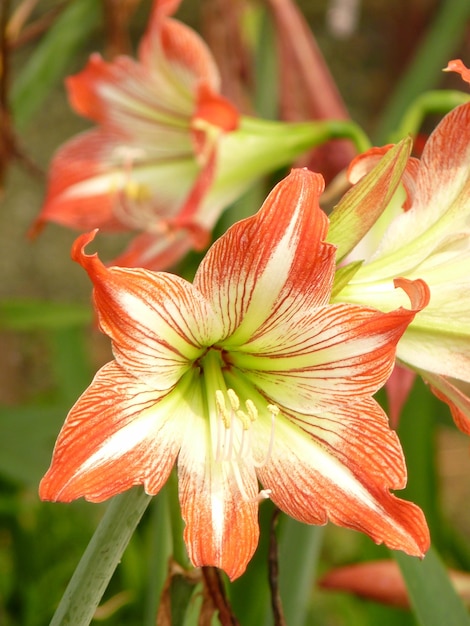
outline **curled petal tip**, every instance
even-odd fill
[[[412,280],[400,277],[393,280],[395,288],[400,288],[404,290],[410,299],[411,307],[414,311],[418,312],[428,305],[430,300],[430,290],[426,282],[422,279]]]
[[[81,264],[82,260],[84,256],[96,256],[96,254],[92,255],[85,255],[84,250],[87,245],[92,241],[93,241],[99,229],[97,228],[89,232],[84,233],[78,237],[75,241],[72,246],[71,254],[71,258],[75,261]]]
[[[466,67],[464,63],[460,59],[456,59],[448,62],[448,66],[442,70],[448,72],[456,72],[461,75],[462,79],[470,84],[470,69]]]

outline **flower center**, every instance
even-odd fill
[[[113,210],[116,217],[122,224],[131,229],[160,234],[164,233],[168,228],[163,220],[156,215],[152,200],[152,192],[148,185],[142,183],[132,177],[134,163],[145,158],[146,154],[144,149],[121,147],[116,149],[114,155],[120,166],[115,182],[110,191],[114,193],[114,203]]]
[[[240,473],[240,465],[255,468],[261,468],[270,460],[273,451],[276,418],[279,413],[279,408],[272,404],[267,403],[242,372],[238,371],[230,365],[228,355],[221,349],[212,346],[199,361],[198,366],[203,370],[204,392],[209,418],[213,461],[217,463],[229,464],[243,499],[252,500],[246,493]],[[255,499],[259,500],[269,497],[269,490],[262,490]],[[253,439],[263,433],[263,441],[268,440],[262,445]],[[253,452],[261,448],[263,452],[256,452],[258,459]],[[268,429],[269,435],[265,435]]]
[[[217,431],[215,457],[216,462],[225,461],[236,461],[245,460],[257,467],[263,467],[269,459],[272,451],[274,436],[274,430],[275,418],[279,412],[279,407],[268,403],[266,409],[270,417],[271,426],[269,444],[264,460],[258,461],[253,458],[251,442],[252,432],[250,427],[259,417],[259,412],[254,402],[250,399],[245,400],[245,407],[241,408],[240,400],[234,389],[228,388],[225,393],[219,389],[215,391],[215,398],[217,413]]]

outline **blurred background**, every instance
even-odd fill
[[[111,358],[108,340],[93,329],[89,277],[70,260],[70,247],[77,234],[51,223],[33,242],[26,235],[42,205],[48,165],[55,150],[66,140],[91,125],[70,109],[62,79],[82,69],[91,52],[134,54],[149,15],[149,0],[2,0],[0,11],[2,33],[0,103],[2,113],[0,133],[0,622],[3,626],[42,626],[48,623],[70,577],[105,507],[78,502],[66,506],[39,502],[36,485],[49,464],[55,438],[70,406],[88,385],[96,369]],[[420,92],[437,88],[465,89],[459,77],[440,72],[452,57],[470,61],[470,26],[466,0],[306,0],[298,3],[310,25],[351,116],[380,145],[398,122],[406,107]],[[444,407],[417,382],[399,425],[411,478],[407,495],[425,508],[436,544],[451,566],[470,570],[470,463],[468,439],[456,429]],[[162,582],[153,562],[160,557],[151,550],[158,502],[150,507],[130,545],[97,614],[97,624],[150,625]],[[364,600],[313,588],[307,623],[322,626],[416,623],[406,610],[386,608]],[[384,554],[363,536],[328,526],[319,561],[319,573],[335,566]],[[176,16],[204,34],[208,26],[203,17],[218,0],[184,0]],[[111,259],[122,246],[123,236],[102,236],[102,255]],[[430,132],[439,118],[427,118],[422,133]],[[270,179],[261,183],[266,193],[274,182]],[[265,11],[262,1],[252,3],[261,12]],[[256,111],[260,116],[273,115],[272,111]],[[252,194],[239,202],[252,203]]]

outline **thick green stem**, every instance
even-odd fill
[[[141,488],[135,488],[118,496],[111,501],[102,519],[76,569],[52,620],[49,626],[88,626],[112,576],[133,533],[151,499]]]
[[[358,152],[364,152],[372,146],[368,137],[361,127],[351,120],[327,119],[298,122],[289,122],[268,120],[246,116],[242,118],[240,130],[255,135],[271,137],[275,140],[284,136],[288,145],[293,149],[298,148],[302,145],[304,151],[321,145],[333,139],[348,139],[353,142]]]

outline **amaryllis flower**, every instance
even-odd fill
[[[94,283],[94,300],[101,329],[112,339],[115,360],[104,366],[72,409],[59,436],[50,468],[40,484],[40,496],[46,500],[69,501],[82,496],[97,503],[141,483],[149,495],[158,493],[176,462],[187,549],[194,565],[213,565],[224,569],[232,579],[242,574],[258,543],[258,502],[268,496],[285,512],[303,522],[320,525],[330,521],[367,533],[377,542],[421,556],[430,544],[427,527],[421,509],[389,493],[406,485],[406,471],[399,441],[372,395],[384,384],[393,366],[396,344],[417,312],[427,303],[427,287],[422,281],[399,283],[411,300],[411,307],[383,313],[369,307],[329,303],[335,267],[335,247],[324,242],[328,220],[317,204],[324,185],[321,175],[296,169],[272,191],[257,215],[235,224],[207,251],[192,284],[172,274],[104,266],[96,255],[84,251],[95,233],[80,235],[73,248],[73,258],[83,266]]]
[[[415,317],[397,347],[397,360],[419,373],[429,382],[437,395],[448,402],[457,425],[465,432],[470,432],[470,103],[457,107],[444,118],[432,134],[425,146],[420,160],[409,158],[404,180],[407,196],[394,199],[378,223],[367,236],[368,244],[355,253],[357,258],[365,258],[365,262],[336,297],[337,301],[369,304],[383,310],[393,309],[403,301],[394,287],[394,278],[404,277],[410,280],[422,279],[430,286],[430,304]],[[353,162],[350,174],[355,181],[374,164],[380,155],[386,153],[389,146],[365,154]],[[366,251],[374,239],[378,241],[369,256]]]
[[[142,233],[118,262],[125,264],[147,264],[168,265],[193,246],[200,247],[207,243],[209,225],[197,219],[201,200],[213,181],[217,159],[218,144],[221,134],[237,128],[238,114],[235,108],[218,93],[219,75],[209,50],[197,34],[185,25],[169,17],[177,8],[180,0],[155,0],[147,31],[140,44],[137,61],[122,55],[108,64],[99,54],[93,54],[84,70],[67,80],[70,102],[78,113],[96,122],[99,126],[68,141],[56,154],[51,165],[46,200],[32,232],[37,231],[47,220],[81,230],[97,227],[108,230],[130,230]]]
[[[93,54],[84,70],[66,80],[71,105],[78,113],[94,121],[98,126],[71,139],[58,150],[51,163],[46,199],[30,234],[38,233],[47,221],[80,230],[132,231],[137,234],[126,251],[115,260],[115,264],[160,269],[170,266],[192,248],[201,249],[207,245],[214,225],[223,210],[263,174],[290,163],[306,149],[324,138],[314,126],[288,125],[240,117],[236,109],[219,92],[220,76],[212,55],[203,40],[189,27],[169,17],[179,5],[179,0],[155,0],[148,28],[140,44],[137,60],[121,55],[111,62],[104,61],[99,54]]]

